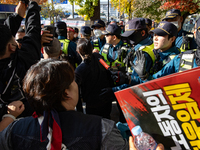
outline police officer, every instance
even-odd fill
[[[165,16],[163,20],[164,21],[166,21],[174,23],[178,29],[178,33],[175,43],[176,47],[180,49],[182,53],[183,52],[187,50],[194,49],[196,49],[197,46],[193,36],[193,33],[188,32],[183,30],[182,28],[183,20],[183,16],[182,18],[180,10],[176,9],[172,9],[168,11],[167,11]]]
[[[185,52],[178,55],[173,59],[166,65],[164,66],[162,70],[153,75],[151,79],[155,79],[163,76],[178,72],[180,72],[193,68],[200,66],[200,19],[198,19],[196,25],[195,23],[195,27],[196,33],[194,35],[197,45],[197,49],[193,50],[189,50]]]
[[[126,66],[125,68],[125,63],[124,59],[125,59],[128,52],[128,48],[126,48],[126,44],[125,46],[121,39],[121,28],[116,24],[110,24],[106,29],[106,30],[102,32],[105,36],[106,40],[106,43],[102,48],[100,52],[100,53],[104,58],[105,62],[110,66],[111,69],[116,71],[119,70],[123,72],[125,72]]]
[[[128,61],[131,62],[131,65],[136,65],[138,61],[137,62],[137,58],[135,54],[136,51],[142,51],[147,59],[145,68],[147,72],[149,72],[155,61],[155,56],[152,50],[153,50],[154,46],[153,42],[149,39],[149,35],[148,30],[146,26],[145,19],[143,18],[136,18],[129,21],[128,22],[125,27],[125,31],[121,36],[129,39],[130,44],[132,45],[132,49],[130,53],[128,55],[134,54],[130,58],[132,59]],[[125,84],[118,86],[114,88],[113,89],[114,92],[128,87],[131,85],[126,85],[131,83],[127,79]],[[134,78],[139,75],[133,69],[132,72],[132,77]],[[130,84],[132,85],[138,84],[137,83],[137,82],[133,83]],[[135,81],[134,79],[133,81]]]
[[[128,22],[125,27],[125,32],[120,36],[122,36],[129,39],[130,44],[132,44],[132,47],[133,51],[128,54],[130,54],[135,52],[136,51],[142,51],[146,57],[147,58],[146,69],[146,70],[150,71],[151,66],[152,67],[154,60],[155,62],[155,57],[153,51],[152,52],[154,45],[153,47],[153,43],[149,38],[149,36],[145,21],[145,19],[143,18],[136,18],[129,21]],[[119,82],[115,84],[119,84],[120,86],[115,87],[112,89],[106,88],[108,89],[103,89],[101,94],[100,95],[101,98],[112,97],[112,98],[115,97],[114,94],[114,92],[128,87],[130,84],[131,78],[128,76],[127,76],[121,72],[113,72],[113,76],[119,77]],[[136,64],[137,62],[137,56],[136,58],[134,54],[133,57],[130,61],[132,61],[132,64]],[[125,120],[123,116],[121,110],[118,110],[121,112],[120,115],[120,120],[121,122],[125,122]],[[132,73],[132,77],[138,76],[137,74],[133,69]]]
[[[153,66],[152,71],[153,69],[152,73],[158,72],[160,70],[172,59],[176,56],[175,55],[179,54],[180,52],[175,45],[175,42],[177,34],[177,29],[175,25],[171,23],[166,21],[161,21],[163,22],[160,22],[157,28],[152,31],[154,34],[153,40],[154,42],[154,49],[153,51],[155,55],[156,59],[156,60]]]
[[[156,72],[162,69],[162,67],[168,63],[172,58],[169,57],[175,57],[175,55],[179,54],[179,50],[177,49],[175,45],[175,41],[177,34],[177,29],[175,25],[171,23],[166,21],[162,21],[156,29],[151,32],[154,32],[154,39],[153,37],[154,43],[154,48],[153,50],[155,58],[155,62],[151,70],[152,72]],[[131,85],[135,85],[144,82],[140,79],[146,79],[151,72],[146,70],[146,66],[148,61],[148,58],[143,54],[139,51],[138,50],[136,57],[137,55],[137,64],[133,65],[134,69],[134,70],[139,76],[139,78],[136,74],[132,74],[131,78],[122,74],[119,74],[120,78],[119,84],[123,83],[125,81]],[[119,89],[120,88],[116,87],[112,89],[115,91]],[[146,61],[143,60],[145,59]]]
[[[66,23],[64,22],[57,22],[55,26],[56,26],[56,32],[58,36],[58,38],[61,44],[61,49],[63,52],[63,54],[61,55],[63,59],[67,59],[71,63],[74,68],[79,64],[81,63],[81,59],[80,55],[76,52],[76,43],[73,42],[68,39],[67,38],[67,30]]]
[[[152,27],[152,20],[148,18],[145,18],[145,22],[147,26],[148,30],[149,33]]]
[[[93,29],[93,30],[95,37],[92,38],[91,43],[93,47],[93,49],[97,49],[99,52],[103,46],[106,42],[105,37],[106,36],[102,34],[102,31],[106,30],[105,29],[105,25],[104,21],[100,20],[96,20],[94,23],[94,26],[93,24],[91,28]]]
[[[152,20],[148,18],[145,18],[145,22],[148,30],[149,36],[150,39],[153,40],[153,35],[151,31],[150,31],[152,27]]]
[[[81,38],[85,38],[89,40],[91,37],[91,28],[88,26],[82,26],[80,30],[80,36]]]
[[[122,20],[119,22],[119,25],[121,29],[121,34],[123,34],[125,32],[124,23]]]

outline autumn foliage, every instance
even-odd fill
[[[3,4],[10,4],[17,5],[20,0],[0,0],[0,3]],[[48,0],[40,0],[40,5],[41,5],[47,1]]]
[[[198,6],[199,1],[196,1],[196,2],[193,0],[167,0],[160,8],[164,9],[165,10],[174,9],[172,8],[177,9],[178,9],[182,12],[189,12],[191,14],[195,13],[195,11],[196,13],[198,9],[199,11],[199,4]]]

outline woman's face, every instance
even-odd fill
[[[69,89],[66,89],[65,92],[67,95],[68,96],[65,101],[62,101],[62,105],[68,110],[74,110],[78,102],[78,86],[76,82],[74,81],[70,84]]]

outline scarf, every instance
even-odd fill
[[[35,111],[33,114],[33,118],[37,118],[40,125],[40,141],[43,142],[47,140],[48,138],[49,142],[46,147],[47,149],[48,150],[61,150],[62,140],[62,134],[60,122],[59,117],[57,111],[53,109],[54,110],[48,111],[50,112],[46,111],[43,112],[43,116],[38,116]]]

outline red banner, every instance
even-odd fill
[[[164,144],[165,148],[174,150],[183,149],[187,149],[200,150],[200,84],[200,67],[189,70],[179,73],[177,73],[164,77],[141,84],[119,91],[115,93],[115,94],[123,112],[130,129],[131,130],[135,125],[140,125],[144,132],[148,133],[159,143]]]

